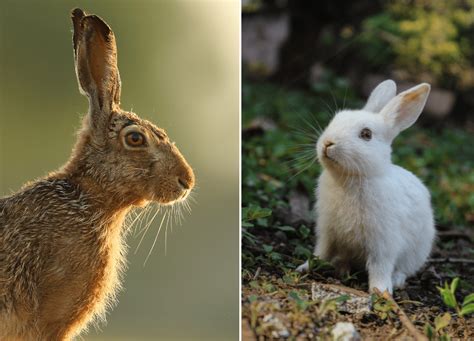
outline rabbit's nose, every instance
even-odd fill
[[[328,157],[327,153],[328,149],[335,144],[331,141],[327,140],[325,142],[324,140],[323,147],[323,151],[326,157],[327,155]]]

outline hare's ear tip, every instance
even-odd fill
[[[90,14],[92,15],[87,15],[84,19],[85,21],[94,27],[99,28],[102,33],[106,36],[108,36],[111,32],[112,34],[112,30],[110,27],[103,19],[98,16],[94,14]]]
[[[86,16],[85,12],[81,9],[79,8],[75,8],[71,10],[71,18],[76,19],[81,19],[85,16]]]

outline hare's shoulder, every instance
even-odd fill
[[[14,194],[0,199],[0,225],[6,225],[13,220],[19,221],[26,220],[39,222],[45,219],[51,219],[52,216],[67,215],[75,211],[84,213],[89,207],[89,201],[86,195],[81,191],[80,187],[74,184],[67,179],[50,178],[46,178],[25,185],[21,190]]]

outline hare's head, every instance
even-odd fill
[[[72,11],[72,18],[74,29],[73,40],[76,72],[80,90],[89,99],[89,111],[85,118],[72,159],[67,168],[72,173],[78,173],[94,186],[98,185],[115,198],[134,204],[139,204],[145,201],[155,201],[162,204],[172,203],[186,198],[194,186],[194,176],[193,171],[175,145],[168,137],[164,130],[130,112],[120,109],[120,97],[121,85],[117,61],[117,52],[114,34],[108,25],[96,15],[86,15],[80,8]]]
[[[337,113],[319,138],[316,147],[319,161],[328,169],[339,173],[357,175],[369,175],[382,173],[390,163],[391,153],[391,144],[394,138],[403,130],[409,127],[417,120],[423,109],[430,91],[430,85],[425,83],[416,86],[396,95],[396,84],[391,80],[386,80],[378,85],[373,91],[363,109],[359,110],[343,110]]]

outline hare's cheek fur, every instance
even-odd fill
[[[187,163],[176,147],[170,144],[165,144],[160,146],[154,157],[154,160],[150,168],[149,188],[150,200],[163,204],[170,204],[176,201],[185,199],[194,187],[194,174],[192,169]]]

